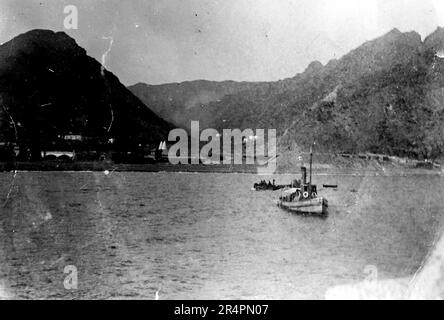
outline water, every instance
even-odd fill
[[[14,179],[12,173],[0,173],[0,292],[7,296],[22,299],[58,298],[71,299],[85,298],[98,299],[128,298],[154,299],[157,292],[160,299],[290,299],[323,298],[327,289],[333,286],[364,281],[369,266],[376,267],[378,279],[407,278],[415,272],[431,248],[443,225],[444,204],[442,200],[444,177],[437,175],[375,176],[347,176],[324,175],[313,177],[317,184],[339,184],[339,190],[323,189],[319,193],[329,199],[331,213],[325,218],[291,215],[274,205],[279,192],[252,192],[251,185],[262,177],[246,174],[134,173],[44,172],[19,172]],[[69,274],[63,270],[70,264],[78,269],[78,290],[65,290],[64,281]],[[292,175],[275,176],[277,183],[288,183]]]

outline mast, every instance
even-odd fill
[[[311,145],[310,150],[310,171],[309,184],[309,188],[311,188],[312,180],[312,165],[313,149],[313,145]]]

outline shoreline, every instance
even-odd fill
[[[241,165],[234,165],[214,164],[210,165],[198,164],[194,165],[188,164],[183,164],[175,165],[168,163],[142,164],[129,164],[115,163],[106,161],[84,162],[56,162],[43,161],[41,162],[18,162],[12,163],[0,162],[0,172],[76,172],[166,172],[189,173],[226,173],[249,174],[258,174],[258,170],[259,166],[243,164]],[[429,169],[389,164],[374,163],[370,161],[366,163],[354,161],[345,166],[341,165],[318,163],[313,163],[314,175],[368,175],[375,176],[424,174],[439,175],[443,175],[444,171],[440,168]],[[276,171],[270,175],[285,174],[301,174],[299,169],[302,164],[295,164],[290,171],[288,166],[278,166]],[[359,172],[362,174],[355,174]]]

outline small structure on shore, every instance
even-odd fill
[[[74,160],[76,155],[74,151],[71,152],[67,151],[43,151],[41,154],[42,158],[45,159],[57,159],[70,160]]]

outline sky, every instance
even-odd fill
[[[0,43],[4,43],[21,33],[34,29],[48,29],[65,32],[75,39],[92,56],[101,62],[127,86],[140,82],[156,84],[202,79],[210,80],[263,81],[274,81],[290,77],[304,70],[311,61],[317,60],[325,64],[331,59],[338,58],[367,41],[379,37],[394,28],[404,31],[416,31],[425,37],[439,26],[444,26],[444,0],[438,0],[18,0],[0,0]],[[75,5],[78,9],[78,30],[64,28],[65,13],[64,8],[68,5]]]

